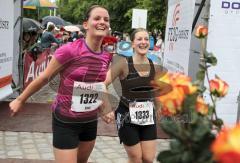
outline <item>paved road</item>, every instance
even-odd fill
[[[39,133],[33,132],[35,133],[23,132],[16,132],[0,131],[0,159],[13,158],[21,159],[44,160],[54,160],[52,145],[52,133]],[[96,144],[92,153],[90,157],[89,162],[102,163],[123,163],[127,162],[127,156],[123,147],[119,142],[118,137],[98,136],[97,139]],[[169,144],[169,140],[163,139],[158,139],[158,152],[168,148]]]

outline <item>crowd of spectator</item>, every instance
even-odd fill
[[[40,54],[43,50],[47,48],[51,48],[53,51],[61,45],[66,43],[75,41],[76,39],[83,38],[85,37],[84,33],[84,29],[80,27],[78,31],[67,31],[64,27],[64,26],[60,27],[49,21],[43,29],[37,31],[33,30],[34,31],[23,32],[23,37],[22,44],[23,54],[27,54],[25,53],[30,52],[36,57],[34,57],[36,60],[37,56],[36,55]],[[156,31],[152,32],[149,32],[150,46],[150,50],[159,51],[157,52],[163,53],[164,49],[164,42],[162,36],[162,32],[160,31]],[[108,36],[116,38],[117,42],[122,41],[126,41],[130,42],[130,36],[128,33],[124,32],[120,32],[116,31],[112,32],[110,28],[110,32]]]
[[[39,30],[31,30],[23,32],[22,47],[23,51],[23,55],[29,52],[33,54],[34,55],[37,55],[47,48],[50,48],[54,50],[59,47],[59,46],[68,42],[71,42],[79,38],[85,37],[84,36],[84,32],[82,28],[78,31],[68,31],[63,27],[65,26],[59,27],[58,27],[53,23],[48,21],[47,25]],[[35,57],[36,60],[36,56]]]

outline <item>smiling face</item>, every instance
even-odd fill
[[[135,53],[138,54],[142,55],[146,55],[149,49],[150,45],[149,39],[149,35],[147,31],[143,30],[142,31],[136,32],[132,41],[132,48],[133,48]]]
[[[110,24],[109,19],[110,19],[109,16],[108,11],[106,9],[99,7],[95,7],[89,12],[87,20],[83,23],[83,25],[87,33],[87,35],[95,37],[103,37],[107,35],[109,31]]]

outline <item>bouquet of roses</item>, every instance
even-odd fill
[[[231,153],[231,150],[225,148],[230,148],[230,143],[225,144],[224,149],[219,148],[226,134],[221,134],[218,136],[222,138],[216,138],[216,134],[222,129],[223,121],[216,115],[216,101],[226,95],[229,87],[228,84],[217,76],[211,80],[209,79],[208,68],[217,64],[217,60],[212,53],[205,52],[205,41],[208,32],[207,28],[203,26],[199,26],[196,30],[195,36],[201,40],[202,46],[200,54],[200,60],[199,71],[197,74],[197,79],[195,82],[191,82],[191,78],[183,74],[177,73],[168,73],[164,76],[158,77],[154,80],[154,85],[159,85],[160,88],[162,82],[172,85],[172,91],[167,94],[157,97],[157,102],[161,107],[161,117],[160,123],[161,127],[172,139],[170,142],[170,149],[159,153],[158,160],[162,163],[212,163],[220,160],[218,158],[222,158],[226,155],[221,155],[224,151],[226,151],[233,155],[237,153]],[[207,79],[209,94],[211,101],[210,103],[205,102],[203,95],[207,88],[203,85],[205,78]],[[239,141],[237,145],[238,151],[240,151]],[[240,136],[240,127],[238,127],[238,133]],[[220,162],[223,163],[229,163],[227,162]],[[234,137],[232,140],[236,140]],[[219,155],[223,156],[219,157]]]

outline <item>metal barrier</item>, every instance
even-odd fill
[[[237,98],[238,107],[237,114],[237,121],[236,122],[238,123],[240,119],[240,90]]]

